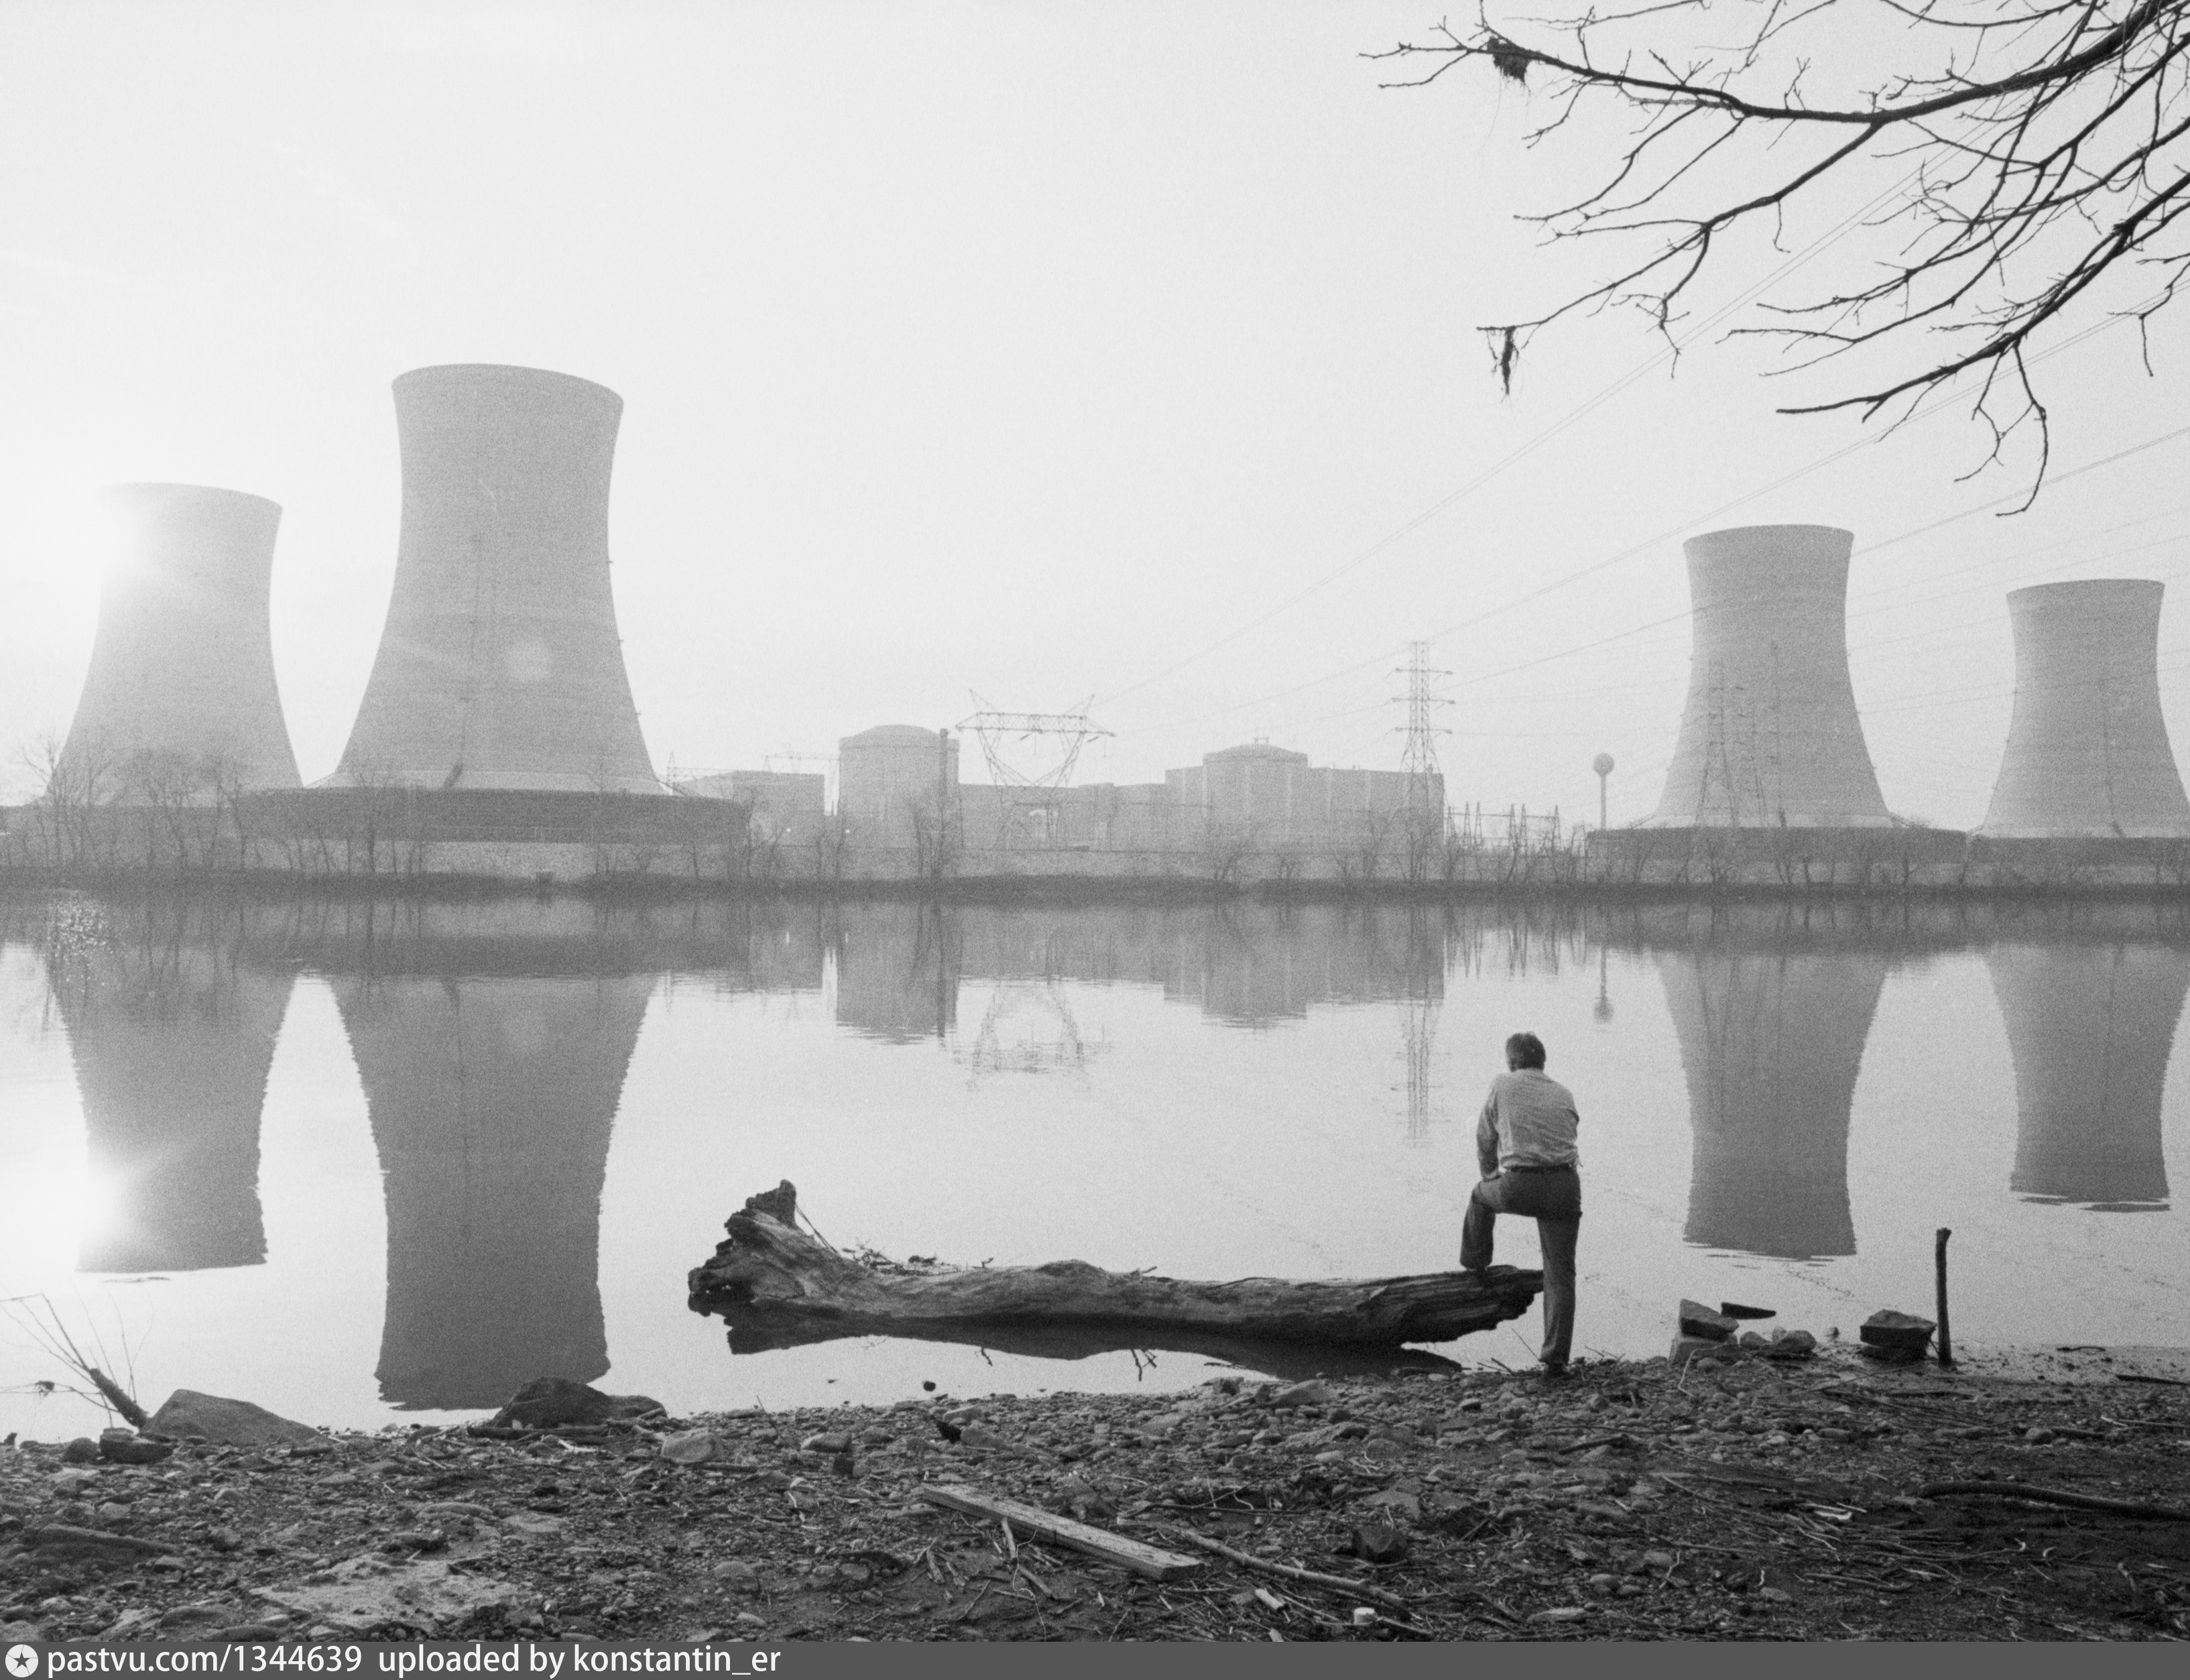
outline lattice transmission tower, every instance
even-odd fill
[[[1052,838],[1058,828],[1057,793],[1069,784],[1081,752],[1089,741],[1112,735],[1088,717],[1092,695],[1071,712],[1054,713],[1007,712],[996,707],[977,692],[969,691],[977,709],[958,726],[979,738],[992,780],[997,786],[1014,790],[1006,825],[1005,843],[1026,837],[1028,830],[1039,828],[1041,839]],[[1047,768],[1027,769],[1007,756],[1007,746],[1030,741],[1053,744]]]
[[[1436,709],[1453,702],[1434,692],[1434,678],[1451,677],[1452,672],[1428,666],[1429,642],[1410,642],[1408,663],[1393,674],[1405,676],[1408,684],[1404,701],[1408,709],[1401,767],[1407,778],[1410,809],[1442,809],[1444,801],[1432,791],[1442,776],[1435,737],[1450,731],[1433,724]]]

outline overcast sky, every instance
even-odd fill
[[[1380,90],[1393,71],[1361,58],[1437,21],[1426,3],[997,4],[235,5],[0,3],[0,748],[66,729],[91,646],[98,587],[81,497],[104,482],[163,479],[246,489],[283,504],[272,616],[284,705],[306,779],[333,769],[370,667],[394,572],[399,487],[389,380],[422,364],[500,360],[583,375],[626,399],[611,511],[616,596],[630,674],[657,765],[742,767],[882,723],[956,724],[979,693],[1012,709],[1093,708],[1115,735],[1086,755],[1081,780],[1151,780],[1217,747],[1262,736],[1325,762],[1397,768],[1404,644],[1428,639],[1452,699],[1442,747],[1451,799],[1595,813],[1594,753],[1614,752],[1614,820],[1655,804],[1687,682],[1682,535],[1732,523],[1830,522],[1857,532],[1850,627],[1855,685],[1889,805],[1955,826],[1981,819],[2010,714],[2008,587],[2074,576],[2168,579],[2161,663],[2173,730],[2186,738],[2187,436],[2080,474],[2075,469],[2187,428],[2182,321],[2153,332],[2147,377],[2135,329],[2102,330],[2045,361],[2057,482],[2019,519],[1971,511],[2023,488],[2020,470],[1958,482],[1985,444],[1953,410],[1880,442],[1851,418],[1779,418],[1757,353],[1700,342],[1671,373],[1631,318],[1587,322],[1539,343],[1510,399],[1495,389],[1475,326],[1536,307],[1571,267],[1516,219],[1580,185],[1574,155],[1523,147],[1529,94],[1466,69],[1427,91]],[[1790,221],[1783,253],[1739,246],[1708,310],[1796,257],[1798,281],[1863,255],[1835,227],[1891,171]]]

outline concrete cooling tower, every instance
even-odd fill
[[[2005,1020],[2015,1074],[2018,1115],[2017,1144],[2010,1189],[2029,1200],[2081,1205],[2102,1211],[2155,1211],[2167,1207],[2169,1195],[2163,1134],[2162,1098],[2172,1040],[2190,985],[2190,951],[2161,945],[2071,946],[2051,944],[1993,947],[1985,956]]]
[[[105,580],[91,663],[60,759],[60,774],[76,789],[128,795],[155,775],[173,788],[178,774],[212,784],[216,777],[243,788],[295,788],[300,781],[279,697],[271,653],[269,614],[270,571],[281,507],[264,498],[232,491],[187,485],[132,484],[109,487],[96,497],[96,514],[111,530],[113,557]]]
[[[77,1269],[95,1273],[178,1272],[262,1264],[267,1254],[258,1183],[261,1115],[275,1046],[294,979],[291,973],[240,972],[215,948],[149,942],[67,946],[48,958],[48,973],[72,1056],[85,1123],[89,1172],[105,1206],[105,1222],[83,1240]]]
[[[1847,1183],[1847,1155],[1852,1103],[1864,1047],[1888,965],[1883,954],[1718,949],[1706,945],[1660,955],[1660,965],[1688,1088],[1694,1142],[1686,1240],[1699,1246],[1764,1256],[1801,1259],[1852,1255],[1856,1245]]]
[[[598,1279],[599,1210],[615,1113],[653,983],[650,976],[405,977],[341,980],[337,998],[365,1090],[388,1203],[387,1303],[377,1375],[383,1399],[402,1408],[495,1408],[533,1376],[591,1381],[610,1367]]]
[[[454,366],[413,370],[394,382],[404,482],[401,529],[394,590],[376,661],[333,786],[392,781],[428,787],[663,793],[651,769],[626,673],[612,599],[607,536],[610,476],[622,400],[605,388],[562,374],[511,366]]]
[[[2017,685],[2008,743],[1981,834],[2006,837],[2190,837],[2190,808],[2170,744],[2160,705],[2156,660],[2163,585],[2157,581],[2119,579],[2054,583],[2017,590],[2008,594],[2016,651]]]
[[[1652,826],[1762,828],[1887,826],[1891,822],[1865,744],[1849,678],[1845,628],[1845,604],[1852,533],[1824,526],[1780,525],[1733,529],[1700,535],[1684,544],[1692,597],[1693,639],[1689,685],[1676,751]]]

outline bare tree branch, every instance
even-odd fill
[[[1861,283],[1759,305],[1772,319],[1733,334],[1775,338],[1793,353],[1784,373],[1847,355],[1865,359],[1842,394],[1786,406],[1790,414],[1854,410],[1867,420],[1909,410],[1904,400],[1970,379],[1996,463],[2018,429],[2035,430],[2041,482],[2050,416],[2030,378],[2031,354],[2073,314],[2108,308],[2143,322],[2173,300],[2190,252],[2190,0],[1735,0],[1745,26],[1733,45],[1682,39],[1710,21],[1703,0],[1665,0],[1608,13],[1589,9],[1507,26],[1483,14],[1471,33],[1439,25],[1433,38],[1368,56],[1421,68],[1392,87],[1427,87],[1459,65],[1483,60],[1499,80],[1525,85],[1548,113],[1524,138],[1531,148],[1555,139],[1591,150],[1597,184],[1533,219],[1554,239],[1604,238],[1629,251],[1605,278],[1563,295],[1534,315],[1484,326],[1495,377],[1508,392],[1533,335],[1574,314],[1633,307],[1669,339],[1693,289],[1725,263],[1731,237],[1755,225],[1779,248],[1790,209],[1853,187],[1869,192],[1881,167],[1909,171],[1869,234],[1899,241]],[[2101,282],[2156,266],[2159,292],[2130,302]],[[1830,97],[1812,98],[1832,65],[1853,62]]]

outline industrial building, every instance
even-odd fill
[[[1849,676],[1844,616],[1852,533],[1824,525],[1774,525],[1731,529],[1699,535],[1684,544],[1691,592],[1693,633],[1689,685],[1674,755],[1651,826],[1662,828],[1885,827],[1892,824],[1864,738]]]
[[[154,793],[170,797],[299,786],[298,772],[281,706],[272,659],[269,611],[271,566],[281,508],[263,497],[229,490],[189,485],[142,483],[115,485],[99,493],[96,506],[112,537],[91,662],[58,766],[58,780],[78,798],[137,801]]]
[[[332,786],[401,784],[428,788],[661,793],[644,741],[617,633],[607,544],[610,480],[622,400],[612,391],[578,377],[524,367],[467,365],[415,369],[394,382],[403,480],[401,531],[392,600],[365,695]]]
[[[854,848],[922,849],[945,844],[945,826],[956,821],[959,790],[959,743],[949,732],[906,725],[882,725],[839,741],[837,819],[845,843]]]
[[[2158,633],[2164,585],[2155,580],[2111,579],[2036,585],[2008,594],[2016,651],[2016,690],[2008,741],[1981,835],[2006,838],[2190,838],[2190,807],[2170,743],[2160,704],[2157,666]]]
[[[756,844],[791,848],[808,848],[824,837],[828,826],[825,775],[758,770],[735,770],[696,777],[678,784],[678,792],[692,796],[731,802],[748,809],[748,834]]]
[[[1378,837],[1415,809],[1442,828],[1445,809],[1443,778],[1434,775],[1417,778],[1401,772],[1311,766],[1307,755],[1257,741],[1206,754],[1200,765],[1166,772],[1172,829],[1181,844],[1202,845],[1211,837],[1264,848],[1342,849]]]

